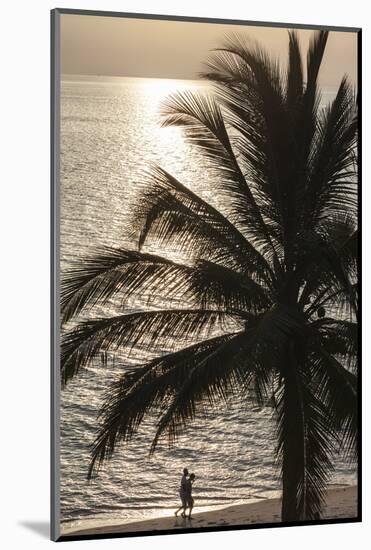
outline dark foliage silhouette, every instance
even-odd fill
[[[287,69],[274,60],[258,45],[233,36],[209,58],[204,78],[214,83],[209,96],[187,91],[171,95],[163,105],[163,125],[182,126],[186,139],[205,157],[216,193],[224,199],[221,213],[160,167],[153,167],[146,189],[135,206],[134,220],[138,236],[138,250],[104,249],[85,259],[63,276],[61,298],[63,327],[61,374],[64,385],[102,351],[115,353],[125,346],[145,345],[157,355],[148,363],[124,369],[122,376],[107,392],[107,399],[100,413],[99,431],[94,445],[88,479],[92,478],[120,444],[131,441],[146,414],[159,415],[150,450],[153,454],[160,439],[166,436],[170,445],[199,412],[236,396],[246,396],[246,416],[254,398],[260,406],[270,405],[277,420],[277,455],[282,465],[282,521],[314,519],[320,513],[332,465],[333,453],[342,449],[354,460],[357,448],[357,244],[356,106],[353,91],[346,78],[341,81],[335,99],[323,109],[319,109],[320,93],[317,80],[329,33],[313,33],[304,70],[296,32],[290,32]],[[177,299],[181,306],[125,312],[125,301],[134,296],[153,293],[166,299]],[[123,308],[122,315],[96,319],[88,313],[96,305],[120,298]],[[148,242],[162,250],[175,249],[186,259],[182,262],[142,251]]]

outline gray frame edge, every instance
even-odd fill
[[[51,403],[50,411],[51,415],[50,421],[51,455],[50,473],[51,477],[50,498],[50,540],[57,541],[60,537],[60,367],[60,343],[59,324],[60,294],[59,283],[60,261],[60,243],[59,230],[60,222],[59,207],[60,201],[59,190],[60,134],[60,15],[59,10],[51,10],[51,54],[50,58],[51,80],[51,108],[50,117],[51,145],[50,159],[51,163],[51,187],[50,191],[51,202],[50,206],[51,226],[51,307]]]
[[[292,23],[277,23],[265,21],[259,21],[232,19],[213,18],[190,16],[162,15],[158,14],[120,12],[112,11],[89,10],[69,8],[55,8],[55,12],[59,14],[107,17],[114,17],[170,21],[219,24],[257,26],[296,29],[321,30],[344,32],[359,32],[361,27],[332,26],[328,25]]]

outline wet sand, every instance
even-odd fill
[[[221,509],[197,513],[197,507],[192,520],[171,516],[166,516],[128,523],[116,522],[112,524],[102,522],[94,524],[94,520],[83,522],[77,527],[62,527],[62,536],[91,535],[114,533],[131,533],[147,531],[165,531],[169,530],[207,528],[229,526],[248,525],[280,522],[280,511],[281,501],[278,497],[274,499],[266,499],[246,504],[231,506]],[[357,517],[357,486],[350,486],[329,489],[326,499],[326,504],[323,515],[323,519],[341,519]]]

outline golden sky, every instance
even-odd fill
[[[242,26],[208,23],[199,23],[179,21],[160,21],[81,15],[61,14],[61,68],[63,74],[85,74],[115,76],[132,76],[162,78],[194,79],[203,68],[202,62],[206,59],[211,49],[220,46],[227,34],[236,33],[246,35],[258,40],[267,49],[282,60],[287,59],[288,33],[285,28]],[[328,87],[337,86],[343,75],[347,74],[352,81],[356,82],[357,66],[357,34],[352,32],[331,31],[320,75],[320,85]],[[302,51],[305,55],[312,30],[299,30],[299,35]]]

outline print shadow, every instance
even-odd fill
[[[50,537],[50,524],[49,522],[37,521],[21,521],[17,524],[28,529],[39,535],[43,538],[49,539]]]

